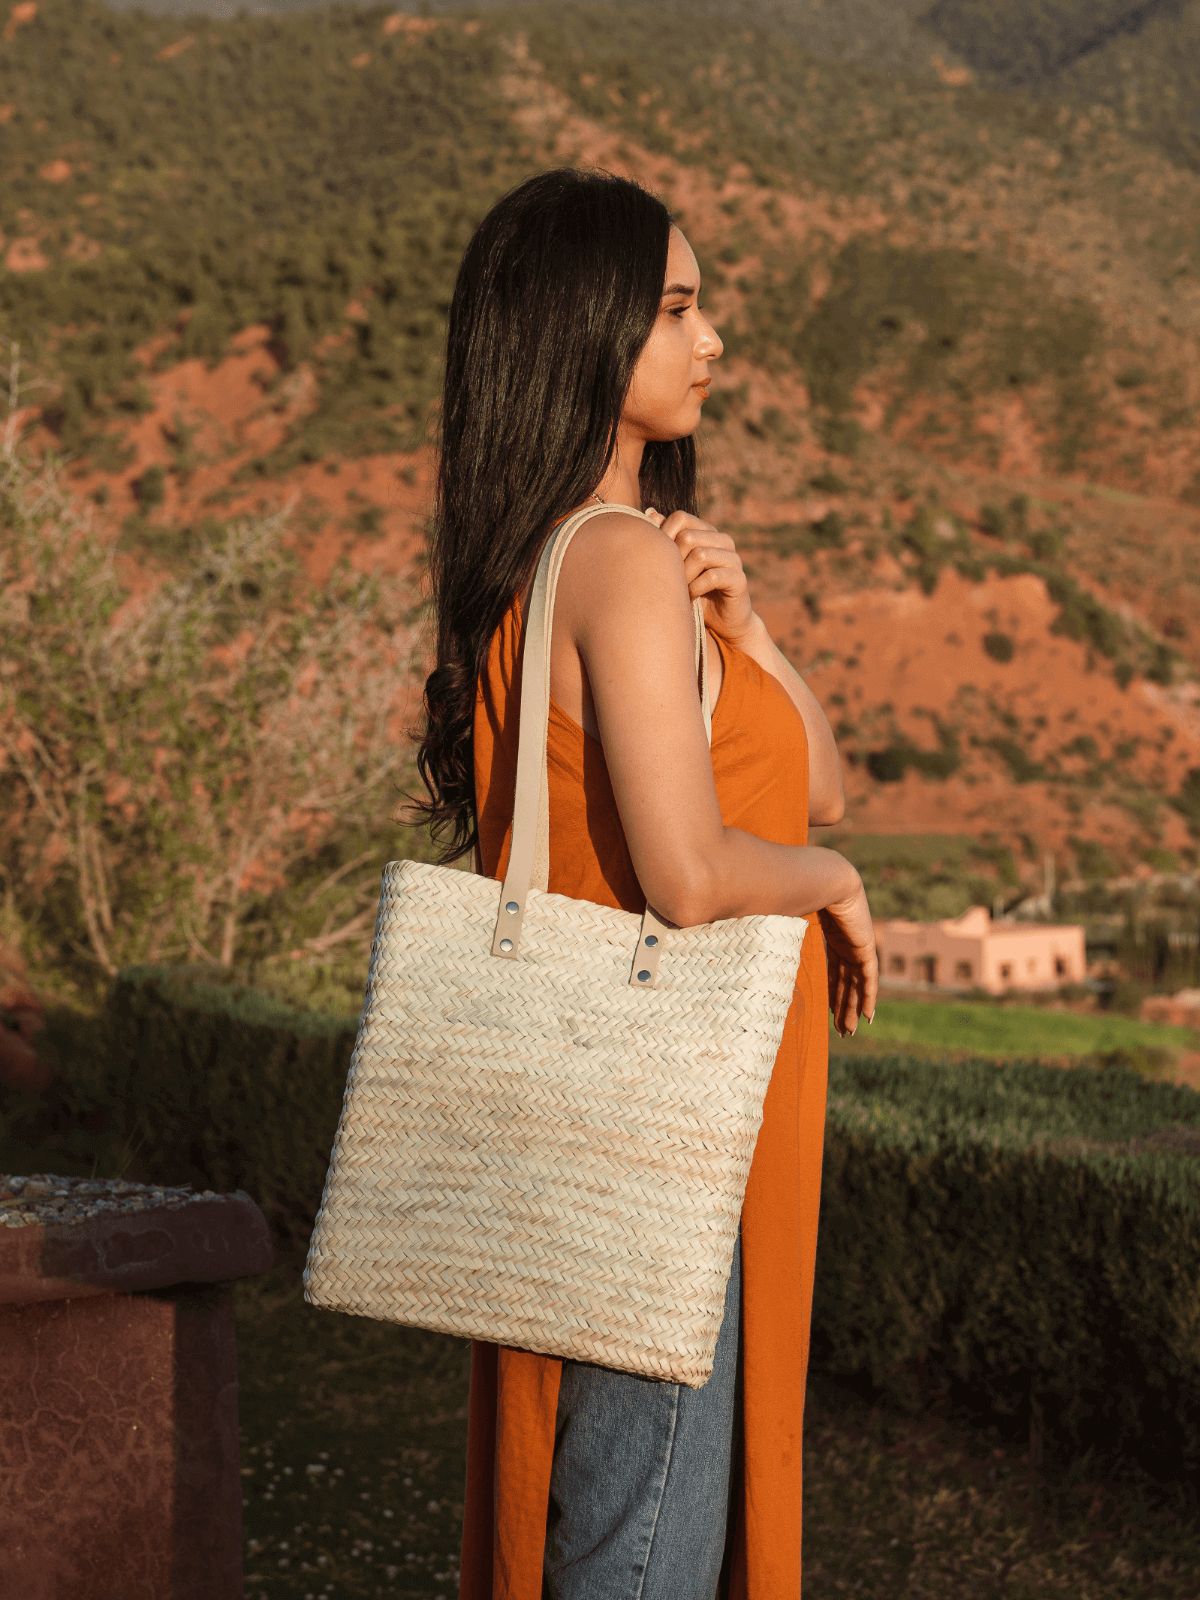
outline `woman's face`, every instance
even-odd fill
[[[672,226],[662,300],[653,330],[638,360],[621,419],[621,432],[644,441],[677,439],[692,434],[699,423],[702,403],[708,394],[709,363],[722,355],[723,345],[699,308],[700,276],[694,253],[681,232]]]

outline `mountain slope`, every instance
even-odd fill
[[[1073,850],[1081,865],[1190,856],[1200,815],[1198,694],[1200,591],[1200,285],[1196,278],[1200,177],[1122,129],[1117,115],[979,86],[948,51],[933,74],[918,51],[910,73],[874,71],[868,49],[824,60],[749,6],[737,27],[699,6],[681,36],[673,7],[491,9],[475,20],[342,12],[198,24],[129,17],[50,2],[0,47],[5,175],[0,330],[22,343],[46,428],[77,457],[75,484],[139,563],[181,562],[204,520],[297,496],[293,533],[316,580],[344,553],[360,567],[404,567],[418,551],[431,467],[426,435],[446,299],[463,239],[490,199],[523,172],[559,160],[626,169],[661,189],[702,257],[707,303],[727,345],[701,436],[710,511],[739,538],[772,629],[829,705],[848,761],[852,827],[964,833],[1011,848],[1030,872],[1041,849]],[[865,4],[838,15],[886,44],[879,11]],[[895,29],[938,46],[914,8],[895,8]]]

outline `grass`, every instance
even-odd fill
[[[315,1310],[303,1305],[294,1266],[237,1288],[248,1600],[390,1595],[452,1600],[456,1593],[465,1453],[468,1350],[463,1342]],[[946,1600],[995,1594],[1014,1600],[1069,1593],[1076,1600],[1192,1600],[1200,1561],[1200,1528],[1193,1510],[1133,1485],[1113,1486],[1035,1466],[1026,1450],[990,1431],[935,1415],[915,1418],[877,1408],[830,1380],[814,1374],[805,1425],[805,1595],[858,1594],[869,1600]]]
[[[245,1593],[248,1600],[327,1595],[451,1598],[456,1594],[461,1531],[469,1347],[462,1341],[314,1309],[303,1303],[296,1267],[284,1265],[260,1281],[240,1284],[236,1291],[246,1548]]]
[[[1200,1049],[1200,1037],[1190,1029],[1142,1022],[1119,1015],[1051,1011],[1043,1007],[999,1005],[987,1002],[955,1001],[936,1002],[890,996],[885,989],[868,1036],[872,1046],[915,1046],[993,1056],[1087,1056],[1113,1052],[1177,1051]]]
[[[1043,1600],[1059,1594],[1078,1600],[1193,1600],[1200,1561],[1200,1526],[1193,1508],[1132,1485],[1093,1482],[1084,1474],[1063,1474],[1031,1464],[1027,1450],[989,1431],[935,1415],[912,1419],[876,1407],[819,1375],[810,1382],[805,1428],[804,1596],[855,1594],[866,1600],[954,1600],[1002,1595],[1005,1600]]]

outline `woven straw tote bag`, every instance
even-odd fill
[[[513,835],[506,882],[408,860],[385,867],[365,1000],[336,1139],[303,1279],[309,1303],[700,1387],[711,1373],[735,1238],[766,1091],[792,997],[806,923],[783,916],[753,916],[687,928],[547,892],[549,823],[546,772],[551,623],[558,572],[570,541],[587,517],[628,507],[600,506],[575,514],[551,536],[537,569],[525,638]],[[703,625],[697,608],[698,674],[711,739]]]

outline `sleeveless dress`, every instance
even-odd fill
[[[820,1190],[828,1053],[826,971],[820,926],[813,916],[767,1098],[742,1212],[743,1439],[737,1470],[730,1600],[792,1600],[800,1594],[802,1430]],[[460,1600],[540,1600],[561,1363],[558,1359],[477,1342],[473,1343]],[[803,720],[780,684],[745,654],[710,634],[710,648],[719,648],[726,672],[713,719],[711,756],[723,822],[773,842],[798,846],[807,842],[808,749]],[[601,746],[552,701],[548,737],[551,892],[640,913],[645,903],[630,857]],[[474,755],[482,871],[502,881],[507,860],[515,786],[520,678],[520,602],[514,602],[493,639],[475,704]]]

